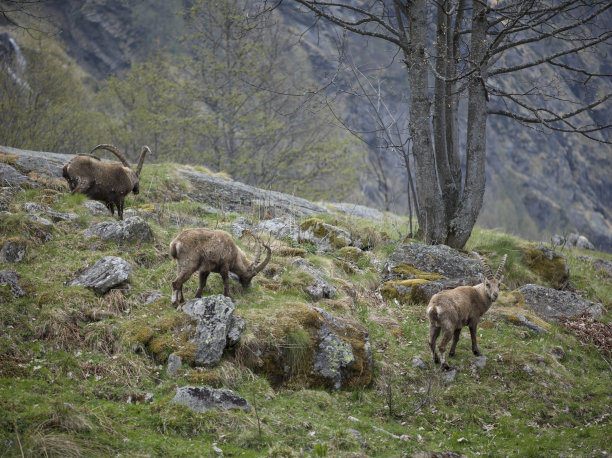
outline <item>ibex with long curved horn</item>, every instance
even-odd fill
[[[116,155],[122,163],[104,162],[97,158],[90,155],[77,155],[63,166],[63,176],[67,181],[72,194],[80,192],[92,199],[104,202],[114,216],[114,206],[117,206],[118,218],[123,219],[124,198],[131,192],[139,194],[139,180],[146,153],[150,151],[149,147],[143,146],[136,170],[133,170],[124,155],[114,145],[102,144],[95,147],[90,153],[100,149],[105,149]]]
[[[271,258],[271,248],[258,240],[258,246],[253,261],[249,261],[242,250],[235,243],[230,234],[224,231],[201,228],[190,228],[182,231],[170,244],[170,255],[177,260],[177,276],[172,282],[172,302],[175,306],[184,301],[182,287],[195,271],[199,271],[199,287],[194,297],[200,298],[208,277],[211,272],[219,273],[223,280],[225,296],[230,297],[229,290],[229,272],[236,274],[243,287],[248,287],[253,277],[263,270]],[[263,247],[267,252],[265,259],[259,263]]]
[[[495,275],[493,275],[491,269],[481,256],[476,253],[471,253],[476,257],[484,271],[485,276],[482,283],[475,286],[462,286],[449,290],[442,291],[434,295],[429,302],[426,312],[430,322],[429,345],[433,354],[433,359],[436,364],[440,362],[435,348],[436,340],[442,331],[442,339],[438,347],[441,357],[442,369],[449,369],[445,355],[446,346],[452,337],[453,342],[448,356],[454,356],[457,343],[459,339],[461,330],[464,326],[468,326],[470,331],[473,353],[477,356],[481,355],[477,345],[476,330],[481,316],[489,309],[491,305],[498,297],[500,285],[503,279],[502,272],[507,256],[504,255]]]

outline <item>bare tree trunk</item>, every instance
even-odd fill
[[[408,78],[410,94],[410,132],[412,140],[412,149],[415,165],[415,178],[419,208],[418,221],[425,242],[431,244],[445,243],[446,231],[445,214],[441,191],[438,182],[434,153],[431,136],[430,113],[430,102],[428,94],[428,72],[425,54],[427,25],[426,18],[426,0],[415,0],[409,10],[411,29],[411,52],[405,54],[406,62],[408,66]]]
[[[486,2],[476,1],[473,4],[472,19],[471,50],[473,61],[477,67],[476,72],[470,82],[468,93],[468,110],[466,154],[467,158],[464,191],[455,214],[450,223],[449,233],[446,243],[453,247],[463,247],[469,238],[483,202],[485,187],[486,122],[487,118],[487,96],[484,81],[487,64],[485,60],[486,52],[486,40],[487,22],[485,14],[486,8]]]

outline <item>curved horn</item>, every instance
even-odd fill
[[[253,277],[263,270],[269,261],[271,257],[271,248],[267,245],[260,241],[255,235],[251,234],[258,244],[257,250],[254,257],[253,262],[248,266],[249,276]],[[267,252],[264,261],[259,264],[259,260],[261,256],[261,249],[263,245]]]
[[[125,157],[115,146],[108,144],[101,144],[92,149],[90,153],[90,154],[99,149],[104,149],[109,151],[116,155],[117,157],[125,167],[131,168],[129,163]]]
[[[490,280],[493,279],[493,275],[491,269],[487,263],[485,261],[479,254],[475,252],[471,252],[472,255],[474,255],[480,264],[484,272],[486,277]]]
[[[499,280],[501,278],[501,274],[505,263],[507,258],[507,254],[506,253],[503,257],[501,262],[499,266],[495,275],[495,279]]]
[[[143,146],[140,156],[137,166],[136,171],[136,175],[139,177],[144,161],[144,160],[146,153],[150,153],[151,152],[148,146]]]

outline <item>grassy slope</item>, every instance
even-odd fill
[[[140,196],[128,198],[127,207],[147,209],[152,200],[161,208],[150,221],[155,235],[152,243],[122,246],[83,239],[79,233],[94,221],[109,221],[109,217],[91,217],[83,206],[83,197],[59,193],[51,209],[79,213],[76,222],[55,224],[52,241],[40,243],[40,227],[21,218],[23,202],[44,202],[51,193],[37,189],[16,193],[10,205],[18,217],[2,218],[0,238],[19,237],[29,243],[25,261],[15,265],[0,265],[0,269],[16,269],[29,296],[13,301],[6,287],[0,287],[1,314],[0,321],[0,455],[164,455],[213,455],[213,442],[227,455],[258,456],[334,456],[361,455],[398,456],[424,450],[453,450],[466,454],[551,456],[557,454],[598,456],[604,451],[612,452],[610,363],[591,346],[585,346],[562,329],[553,325],[553,333],[539,337],[507,322],[492,309],[479,329],[481,351],[490,358],[484,370],[473,370],[468,338],[462,335],[453,364],[460,369],[453,383],[445,383],[439,370],[431,366],[427,344],[428,326],[422,305],[383,303],[374,292],[382,260],[393,248],[392,244],[379,246],[357,262],[362,272],[347,275],[330,256],[308,256],[336,282],[356,291],[355,308],[346,307],[344,294],[322,306],[362,322],[370,331],[375,363],[375,380],[371,388],[334,392],[304,388],[295,383],[279,389],[228,357],[214,370],[188,370],[178,379],[166,377],[164,364],[152,357],[139,341],[138,333],[146,325],[163,338],[179,318],[169,302],[170,282],[176,270],[167,253],[167,246],[180,229],[167,224],[170,213],[198,218],[203,226],[228,228],[236,215],[211,215],[201,210],[197,204],[173,200],[188,184],[175,182],[170,165],[144,167]],[[272,262],[281,273],[279,280],[256,278],[255,287],[245,293],[233,284],[238,313],[250,320],[264,320],[290,303],[309,303],[299,286],[304,281],[290,265],[290,258],[275,256]],[[250,413],[212,411],[199,415],[171,402],[176,386],[205,381],[235,390],[255,407]],[[63,285],[82,269],[105,255],[119,255],[133,264],[129,291],[98,297],[90,290]],[[520,260],[518,239],[490,231],[476,230],[467,248],[495,252],[491,257],[495,263],[502,252],[510,253],[506,273],[510,287],[535,279]],[[582,253],[568,252],[573,286],[610,307],[612,296],[610,281],[575,258]],[[359,231],[372,223],[325,216],[327,220]],[[114,312],[116,317],[98,321],[87,320],[87,312],[98,308]],[[395,236],[403,226],[391,220],[376,223],[376,228]],[[128,396],[149,392],[155,395],[151,403],[126,403]],[[219,277],[212,274],[206,293],[220,293],[222,289]],[[552,346],[561,346],[568,356],[558,364],[550,354]],[[147,306],[143,305],[148,291],[160,291],[165,296]],[[197,287],[195,277],[186,284],[186,298],[192,297]],[[413,367],[412,358],[418,356],[428,363],[426,370]],[[369,445],[365,449],[351,429],[358,431]],[[161,338],[161,356],[169,351]],[[522,369],[526,364],[534,370],[531,376]],[[251,247],[238,241],[248,252]]]

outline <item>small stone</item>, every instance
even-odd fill
[[[45,210],[40,205],[33,202],[28,202],[24,204],[24,206],[25,210],[29,213],[41,213]]]
[[[168,358],[167,367],[166,371],[169,376],[174,377],[182,367],[182,361],[180,356],[174,353],[171,353]]]
[[[52,227],[53,223],[47,219],[37,215],[31,214],[26,214],[25,217],[33,220],[38,223],[48,227]]]
[[[562,347],[558,346],[553,346],[550,352],[553,357],[558,361],[562,360],[566,358],[566,354]]]
[[[184,387],[179,387],[175,396],[173,402],[185,405],[195,412],[203,413],[213,408],[218,408],[224,410],[238,409],[250,412],[250,406],[247,400],[237,395],[232,391],[228,389],[215,389],[208,387],[186,386]]]
[[[19,278],[18,274],[14,271],[4,270],[0,270],[0,286],[8,285],[14,297],[18,297],[25,296],[25,291],[20,287],[19,283]]]
[[[453,382],[456,376],[457,372],[455,369],[451,369],[442,372],[442,376],[443,380],[447,383],[449,383]]]
[[[535,375],[534,374],[534,372],[532,368],[527,364],[525,364],[522,368],[523,371],[527,374],[531,376]]]
[[[480,369],[484,368],[486,366],[488,359],[487,357],[483,355],[484,356],[478,356],[475,360],[473,364],[475,368]]]
[[[426,368],[426,364],[425,363],[421,358],[417,357],[413,357],[412,360],[412,366],[417,368],[422,369]]]

